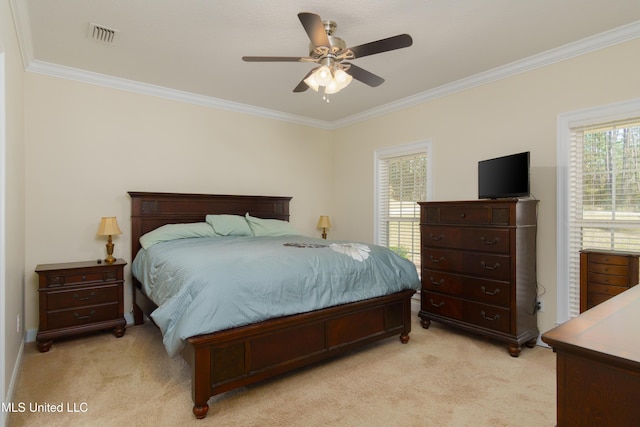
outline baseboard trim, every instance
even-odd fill
[[[10,382],[7,390],[6,399],[4,403],[4,407],[7,408],[11,407],[11,403],[13,402],[13,398],[15,393],[15,389],[22,366],[25,344],[23,343],[20,347],[13,369]],[[0,425],[5,426],[7,425],[9,412],[0,411]]]

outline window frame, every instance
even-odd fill
[[[432,144],[430,140],[411,143],[379,149],[374,151],[374,243],[382,246],[386,246],[386,242],[381,242],[380,229],[382,218],[380,210],[381,187],[380,180],[380,162],[391,158],[425,153],[427,158],[427,172],[426,177],[427,181],[426,185],[427,197],[425,201],[432,200],[433,195],[432,182]]]
[[[556,324],[562,324],[570,319],[570,282],[571,278],[570,263],[570,222],[569,218],[570,212],[570,176],[571,136],[573,128],[599,124],[627,119],[634,117],[640,117],[640,97],[627,101],[559,114],[557,120],[557,225],[557,311]]]

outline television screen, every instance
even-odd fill
[[[530,161],[530,151],[486,160],[478,162],[478,193],[479,199],[511,198],[520,197],[528,197],[530,193],[529,171]]]

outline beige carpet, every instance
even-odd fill
[[[357,352],[256,385],[211,398],[208,417],[198,422],[192,414],[189,367],[181,358],[171,359],[165,353],[158,330],[150,324],[128,328],[124,337],[119,339],[107,333],[54,343],[50,352],[40,354],[33,343],[27,346],[13,402],[16,408],[24,407],[24,412],[10,413],[8,426],[179,426],[183,425],[258,426],[555,426],[555,354],[549,349],[538,347],[532,349],[524,348],[519,358],[510,358],[504,345],[433,324],[429,330],[421,329],[416,315],[410,343],[402,345],[397,338],[391,338]],[[36,404],[59,405],[63,403],[63,413],[37,411]]]

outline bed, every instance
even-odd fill
[[[188,337],[181,354],[191,367],[193,414],[199,419],[206,417],[209,408],[208,400],[212,396],[276,376],[397,334],[402,344],[408,343],[411,329],[411,298],[415,291],[414,287],[389,294],[337,305],[298,314],[285,315],[245,325]],[[203,222],[208,215],[238,215],[270,220],[289,221],[289,197],[189,194],[171,193],[129,192],[131,200],[132,254],[133,259],[141,250],[140,237],[151,231],[168,224],[184,224]],[[145,293],[144,286],[133,276],[133,304],[135,324],[142,324],[158,307]]]

